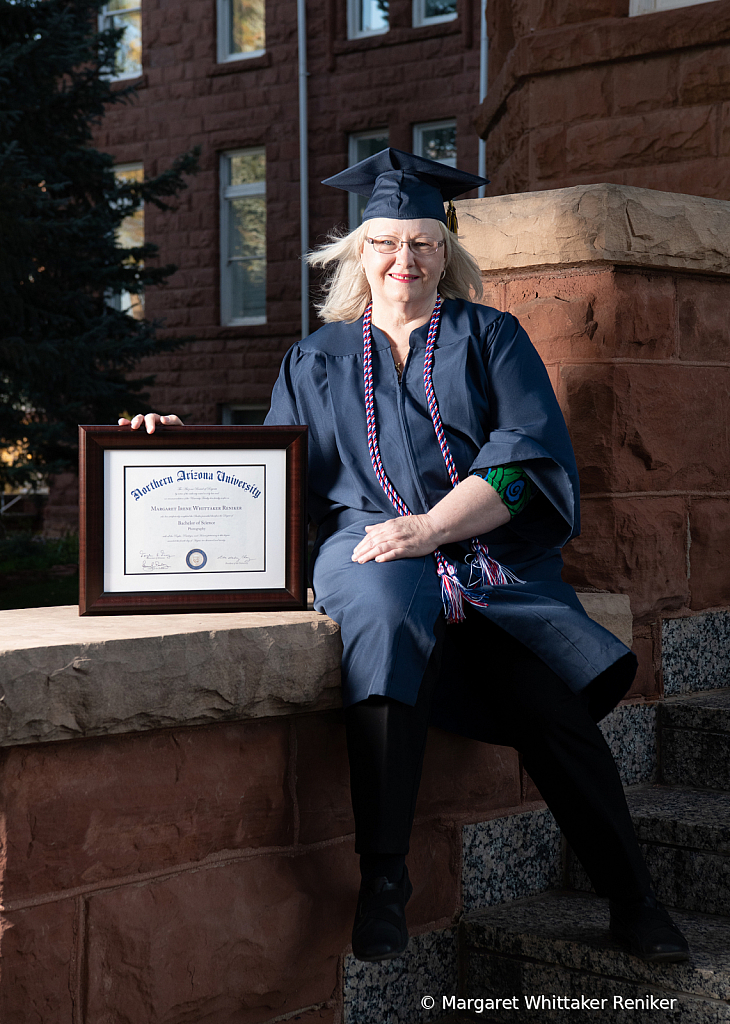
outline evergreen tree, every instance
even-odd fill
[[[76,465],[77,423],[114,422],[123,409],[146,410],[140,393],[152,378],[135,379],[129,375],[141,356],[180,344],[155,340],[155,324],[114,308],[112,296],[143,293],[145,286],[161,285],[176,268],[152,265],[156,247],[148,244],[124,248],[117,237],[122,221],[148,202],[164,210],[185,186],[183,175],[196,170],[197,150],[179,157],[168,171],[144,182],[117,179],[111,156],[94,149],[92,135],[108,104],[132,101],[133,89],[112,82],[108,75],[123,30],[96,30],[103,0],[0,0],[0,450],[0,485],[26,483],[36,472],[51,473]]]

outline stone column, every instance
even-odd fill
[[[513,313],[525,327],[546,364],[573,439],[581,477],[583,532],[565,551],[565,578],[575,586],[629,594],[633,611],[635,647],[642,666],[633,693],[648,696],[661,692],[661,620],[692,616],[710,609],[720,613],[697,636],[730,630],[730,572],[726,554],[730,545],[730,410],[730,202],[610,184],[599,184],[457,202],[461,238],[477,259],[483,274],[486,303]],[[724,685],[710,666],[705,685]]]

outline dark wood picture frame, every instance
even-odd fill
[[[132,431],[129,426],[81,425],[79,429],[80,531],[79,615],[97,615],[215,611],[300,610],[307,608],[306,557],[307,525],[306,517],[307,426],[205,426],[163,427],[150,436],[143,430]],[[248,449],[283,449],[286,453],[286,520],[285,587],[274,589],[142,592],[104,592],[104,451],[112,450],[175,452],[183,449],[217,450]]]

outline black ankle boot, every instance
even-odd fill
[[[626,947],[630,953],[648,962],[655,963],[671,963],[689,960],[689,948],[688,943],[663,906],[652,895],[629,901],[609,900],[610,914],[610,935],[617,941]]]
[[[383,876],[371,879],[361,885],[352,936],[353,953],[357,959],[365,961],[379,961],[398,956],[406,950],[409,938],[405,917],[405,906],[412,893],[412,887],[405,866],[400,883],[393,883]]]

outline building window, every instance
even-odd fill
[[[348,20],[348,38],[356,38],[385,33],[389,28],[389,0],[348,0],[347,14]]]
[[[225,326],[266,323],[266,181],[265,152],[262,147],[231,152],[221,156],[221,300],[222,322]]]
[[[265,0],[217,0],[218,62],[224,62],[249,58],[262,55],[265,51]]]
[[[102,6],[99,16],[99,30],[103,31],[112,28],[124,28],[124,33],[117,49],[114,69],[111,73],[113,77],[121,79],[139,77],[142,72],[141,11],[140,0],[110,0]]]
[[[434,24],[454,20],[457,16],[457,5],[456,0],[413,0],[413,25],[418,26]]]
[[[377,153],[389,145],[389,137],[387,129],[381,129],[368,132],[354,134],[349,136],[349,144],[348,161],[351,166]],[[349,201],[348,216],[351,231],[362,224],[364,210],[369,197],[349,193]]]
[[[123,248],[141,247],[144,243],[144,210],[141,206],[132,213],[125,217],[117,229],[116,238],[118,245]],[[144,319],[144,297],[141,292],[137,293],[124,291],[110,296],[110,306],[126,313],[136,319]],[[132,164],[118,165],[114,168],[115,176],[120,180],[132,182],[142,182],[144,175],[143,165],[139,163]],[[135,264],[134,260],[130,257],[126,263]]]
[[[677,8],[691,6],[702,3],[708,2],[708,0],[629,0],[629,16],[634,16]]]
[[[269,406],[249,404],[242,403],[240,404],[227,404],[221,406],[221,421],[222,425],[262,425],[269,410]]]
[[[423,157],[436,160],[452,167],[456,167],[456,121],[452,119],[413,125],[413,149],[415,153]]]

